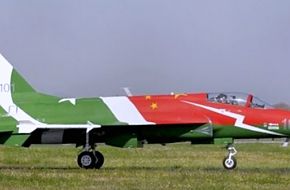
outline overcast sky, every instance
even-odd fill
[[[290,0],[284,0],[40,0],[0,0],[0,51],[37,90],[54,95],[72,97],[123,95],[122,87],[129,86],[134,94],[155,94],[175,92],[232,91],[250,92],[271,103],[284,102],[290,103]]]

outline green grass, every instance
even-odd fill
[[[233,171],[227,171],[223,169],[221,161],[227,152],[221,146],[211,145],[201,145],[195,146],[187,144],[173,144],[165,147],[158,145],[148,145],[143,149],[119,149],[106,146],[102,146],[98,149],[104,154],[106,160],[103,169],[99,170],[87,170],[79,169],[76,164],[76,156],[79,150],[69,146],[44,147],[22,148],[0,147],[0,190],[15,189],[49,189],[53,190],[58,189],[136,189],[193,189],[197,190],[202,189],[244,189],[248,190],[255,189],[267,189],[271,190],[290,189],[290,149],[280,147],[278,144],[243,144],[235,146],[239,152],[237,156],[238,162],[238,168]]]

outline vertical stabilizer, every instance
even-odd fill
[[[35,91],[30,84],[28,84],[25,80],[1,54],[0,55],[0,92],[5,93],[18,93],[31,92],[35,92]]]
[[[33,118],[21,109],[14,101],[14,95],[19,93],[20,97],[22,97],[21,93],[28,93],[35,92],[33,88],[14,70],[12,65],[0,54],[0,107],[2,111],[2,118],[3,116],[3,112],[7,113],[3,117],[10,117],[17,121],[19,125],[25,121],[25,122],[29,122],[35,124],[39,124],[39,122]]]

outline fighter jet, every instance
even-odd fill
[[[228,154],[223,161],[223,166],[230,170],[236,168],[237,162],[235,156],[237,152],[233,144],[234,139],[290,137],[290,111],[276,109],[253,95],[241,93],[193,93],[158,95],[130,96],[86,98],[62,98],[44,94],[37,91],[25,81],[22,77],[4,57],[0,54],[0,144],[28,147],[34,144],[73,144],[84,149],[78,156],[77,163],[81,168],[90,169],[100,169],[104,163],[104,156],[97,149],[97,145],[102,144],[125,148],[143,147],[144,143],[153,144],[163,144],[187,141],[196,144],[212,144],[219,141],[225,141],[229,144],[228,149]]]

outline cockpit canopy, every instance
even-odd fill
[[[240,106],[255,108],[268,109],[273,107],[269,104],[252,95],[243,93],[209,93],[208,96],[208,100],[211,102],[218,103],[235,105]]]

